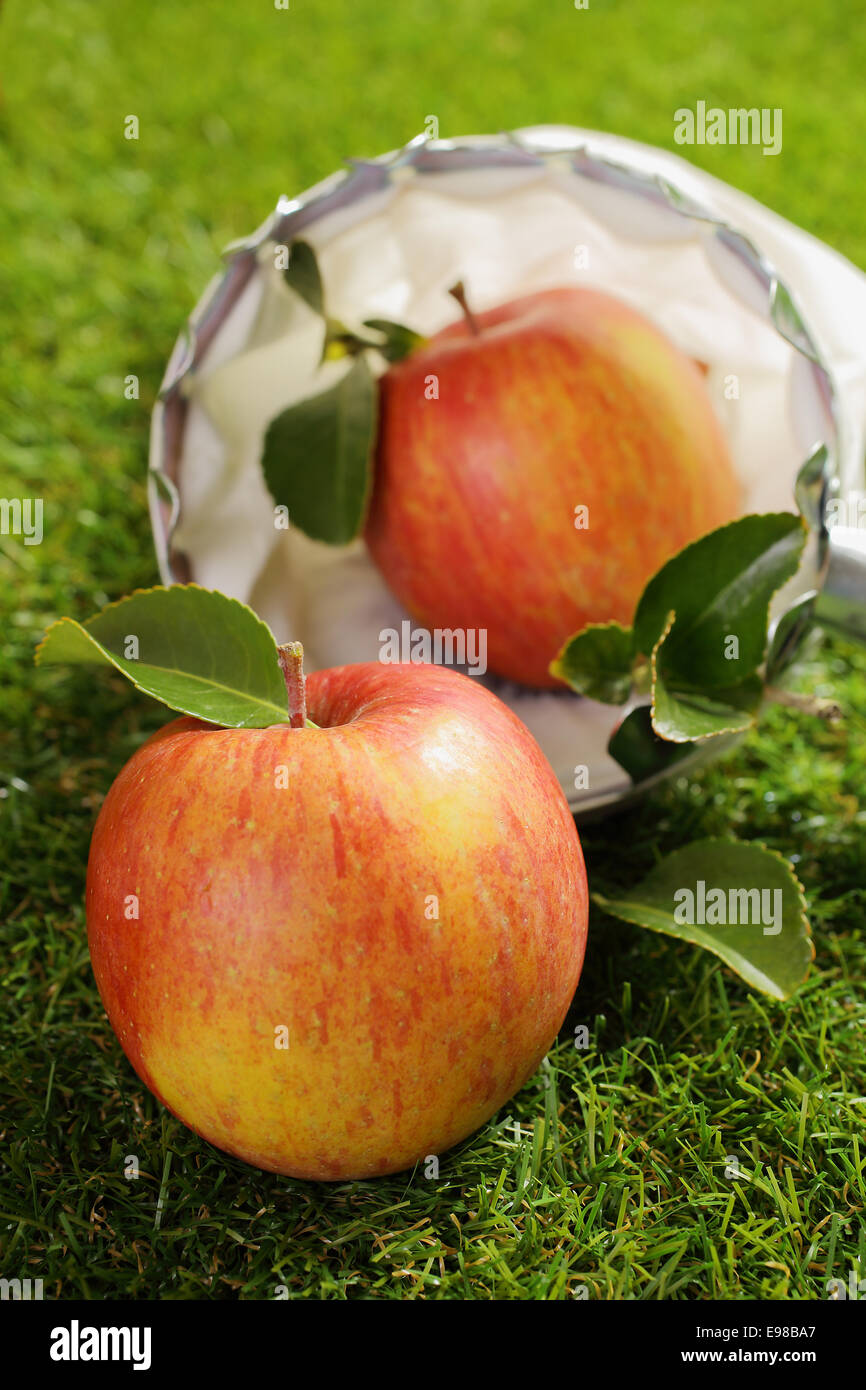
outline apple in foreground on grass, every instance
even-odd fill
[[[454,289],[465,315],[391,367],[380,382],[380,422],[374,486],[366,530],[367,547],[393,593],[425,628],[486,628],[490,668],[501,675],[538,688],[559,685],[547,668],[569,637],[589,623],[629,622],[646,581],[679,549],[740,514],[740,494],[730,457],[699,368],[642,315],[609,294],[587,289],[562,288],[524,296],[476,317],[459,286]]]
[[[495,696],[456,672],[427,666],[365,664],[314,673],[306,683],[307,723],[299,658],[281,648],[294,726],[227,729],[183,716],[156,733],[124,767],[109,792],[95,826],[87,875],[88,935],[95,975],[110,1020],[135,1070],[163,1103],[206,1140],[254,1165],[305,1179],[354,1179],[399,1171],[458,1142],[487,1120],[535,1071],[563,1022],[581,971],[587,923],[587,880],[575,825],[555,775],[527,729]]]

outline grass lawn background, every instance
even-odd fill
[[[45,541],[37,548],[1,536],[3,787],[0,809],[0,891],[4,921],[0,1045],[0,1274],[44,1279],[46,1297],[270,1298],[280,1283],[295,1297],[569,1298],[581,1289],[598,1298],[825,1297],[825,1281],[866,1263],[865,907],[866,654],[839,643],[813,642],[798,673],[801,689],[839,695],[850,713],[843,728],[827,729],[776,708],[733,756],[582,835],[594,886],[631,885],[658,855],[708,833],[760,839],[794,858],[807,893],[818,955],[809,982],[787,1006],[755,996],[706,954],[593,914],[587,963],[570,1022],[544,1070],[478,1135],[443,1158],[438,1182],[417,1174],[330,1187],[267,1176],[218,1154],[161,1109],[129,1068],[103,1014],[88,963],[82,900],[89,831],[111,779],[165,712],[113,676],[34,672],[32,650],[47,623],[63,613],[79,618],[157,576],[144,500],[148,418],[172,341],[230,240],[255,228],[283,192],[297,193],[351,156],[374,155],[404,142],[436,114],[443,137],[561,119],[671,147],[678,105],[782,107],[785,147],[777,159],[750,148],[694,147],[689,156],[866,265],[862,138],[866,123],[866,29],[845,6],[818,10],[810,0],[722,5],[546,2],[294,0],[286,13],[266,1],[119,6],[104,0],[12,0],[0,13],[0,495],[45,497]],[[575,1052],[569,1029],[588,1023],[591,1049]],[[124,400],[123,377],[140,376],[141,400]],[[139,116],[140,140],[122,139],[126,115]],[[140,1180],[124,1179],[126,1155],[138,1156]],[[744,1178],[727,1177],[728,1155],[737,1155]]]

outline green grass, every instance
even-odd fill
[[[78,617],[156,577],[143,493],[148,416],[173,339],[228,240],[255,227],[281,193],[298,191],[351,155],[374,154],[404,141],[436,113],[443,136],[552,119],[588,124],[672,147],[673,109],[695,103],[783,107],[785,147],[777,160],[748,149],[696,147],[690,155],[866,264],[866,226],[857,176],[866,104],[866,33],[840,9],[817,12],[811,3],[653,6],[591,0],[589,12],[519,0],[383,6],[370,0],[296,0],[287,14],[262,3],[130,6],[16,0],[0,16],[5,75],[0,120],[0,315],[0,493],[45,497],[45,541],[37,548],[0,536],[5,794],[0,801],[0,891],[5,922],[0,1048],[0,1273],[44,1278],[47,1297],[271,1298],[278,1283],[306,1298],[569,1298],[585,1289],[591,1298],[823,1298],[826,1280],[866,1261],[865,813],[860,807],[866,769],[866,655],[838,643],[812,647],[799,672],[801,689],[836,694],[849,712],[842,728],[826,728],[776,708],[733,756],[582,835],[594,885],[632,884],[657,856],[704,834],[757,838],[794,857],[808,897],[817,955],[810,981],[790,1004],[766,1002],[700,952],[593,914],[587,963],[572,1015],[546,1067],[487,1128],[443,1159],[438,1181],[418,1173],[328,1188],[264,1175],[219,1155],[164,1112],[132,1074],[104,1018],[88,964],[81,903],[91,823],[112,777],[164,714],[111,675],[88,678],[32,669],[33,646],[49,620],[64,613]],[[141,377],[141,400],[125,401],[121,383],[129,372]],[[570,1042],[575,1024],[589,1025],[591,1046],[579,1053]],[[141,119],[139,142],[121,139],[126,114]],[[138,1155],[140,1179],[124,1178],[126,1155]],[[743,1178],[726,1177],[727,1155],[736,1155]]]

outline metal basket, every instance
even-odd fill
[[[255,464],[260,437],[280,389],[285,403],[308,393],[316,363],[309,312],[280,299],[272,248],[303,235],[318,251],[341,318],[404,317],[427,333],[453,315],[443,290],[456,279],[454,261],[470,260],[478,308],[535,288],[578,282],[612,289],[655,317],[687,351],[716,358],[709,375],[725,366],[715,340],[723,323],[728,366],[744,353],[751,404],[727,419],[750,510],[802,507],[813,530],[801,570],[774,600],[773,625],[797,607],[866,640],[866,508],[855,505],[864,484],[864,425],[866,412],[866,277],[834,252],[750,199],[666,152],[607,135],[564,127],[538,127],[507,134],[443,141],[421,137],[380,158],[355,162],[297,198],[283,198],[256,234],[228,248],[225,269],[208,287],[172,352],[152,421],[149,496],[160,572],[165,583],[197,581],[248,601],[269,622],[279,640],[300,638],[315,666],[376,657],[378,630],[402,616],[358,543],[331,553],[296,533],[264,534],[267,498]],[[635,785],[606,752],[608,737],[623,713],[570,694],[528,691],[492,677],[487,681],[526,722],[551,760],[573,809],[579,814],[615,807],[658,779]],[[582,226],[601,259],[576,273],[565,255]],[[725,745],[717,739],[676,767],[676,773]],[[542,246],[517,272],[518,249]],[[589,787],[574,789],[577,768],[588,768]],[[825,525],[828,499],[836,498],[835,525]],[[435,221],[442,215],[444,250],[436,240]]]

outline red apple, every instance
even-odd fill
[[[425,628],[487,629],[489,666],[503,676],[536,687],[557,685],[547,667],[567,639],[588,622],[629,621],[646,581],[675,551],[739,514],[739,487],[700,370],[642,315],[608,294],[582,289],[559,289],[527,296],[452,324],[387,372],[381,382],[381,416],[375,482],[366,533],[369,550],[392,591]]]
[[[94,830],[87,879],[88,932],[94,971],[110,1021],[137,1073],[163,1103],[206,1140],[256,1166],[304,1178],[351,1179],[397,1171],[457,1143],[489,1118],[535,1071],[561,1025],[580,975],[587,923],[586,875],[576,828],[555,775],[527,729],[497,698],[465,676],[431,666],[366,664],[315,673],[307,682],[309,716],[320,728],[225,729],[190,718],[177,719],[153,736],[126,765],[108,793]]]

